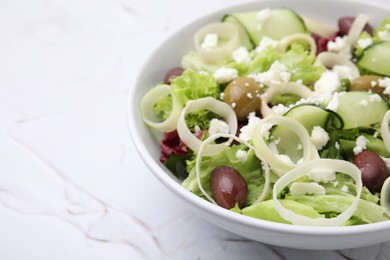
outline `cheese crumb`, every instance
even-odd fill
[[[279,43],[279,41],[273,39],[267,36],[263,36],[255,50],[256,53],[260,53],[269,48],[270,47],[277,47]]]
[[[236,157],[239,161],[243,163],[246,162],[246,161],[248,157],[247,152],[242,150],[238,150],[236,153]]]
[[[364,150],[366,149],[367,142],[369,142],[369,140],[364,136],[362,135],[357,138],[355,143],[356,145],[353,149],[354,154],[356,155],[360,153]]]
[[[372,102],[381,102],[382,100],[381,96],[378,94],[373,94],[369,95],[369,101]]]
[[[201,48],[206,49],[210,49],[214,48],[218,46],[218,41],[219,41],[217,33],[210,33],[206,35],[202,43],[201,44]]]
[[[236,69],[232,68],[225,68],[224,67],[217,69],[213,74],[214,78],[220,82],[221,83],[225,83],[229,82],[234,79],[238,77],[238,72]]]
[[[278,61],[275,61],[271,66],[269,70],[268,71],[256,74],[251,74],[248,76],[254,79],[254,80],[260,84],[268,85],[272,84],[285,83],[289,82],[289,81],[291,77],[291,73],[288,72],[288,68],[283,64]]]
[[[251,61],[250,57],[249,52],[246,47],[239,47],[239,48],[235,50],[232,54],[232,57],[234,61],[238,63],[243,64],[249,65]]]
[[[383,31],[378,31],[377,34],[380,39],[386,41],[390,41],[390,35],[389,31],[385,30]]]
[[[314,181],[319,183],[320,182],[329,183],[327,182],[334,181],[336,178],[336,172],[323,170],[324,171],[310,171],[307,175],[307,177]]]
[[[209,134],[212,135],[219,133],[228,134],[230,130],[230,128],[228,124],[224,121],[215,118],[210,121]]]
[[[253,132],[256,126],[260,123],[261,119],[258,117],[256,117],[255,112],[251,112],[248,116],[248,124],[244,126],[240,129],[240,132],[239,137],[241,140],[248,141],[251,139],[252,135]],[[262,128],[263,129],[265,126],[262,127]],[[269,136],[269,133],[268,134]]]
[[[329,135],[322,127],[318,126],[314,126],[311,135],[311,140],[317,150],[321,150],[327,143],[330,139]]]
[[[373,42],[372,38],[363,38],[365,39],[360,39],[357,41],[357,45],[361,48],[364,49],[369,46],[373,44]]]
[[[344,36],[342,37],[336,37],[334,41],[329,41],[327,44],[327,49],[328,51],[346,55],[346,56],[350,57],[351,55],[351,46],[349,43],[349,41],[348,36]]]

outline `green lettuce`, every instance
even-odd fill
[[[185,70],[182,75],[172,80],[171,85],[172,89],[181,105],[184,106],[190,100],[194,100],[210,96],[210,97],[219,98],[221,90],[217,81],[211,74],[200,73],[193,70]],[[208,128],[208,124],[211,119],[216,117],[214,114],[205,110],[203,110],[198,112],[189,114],[186,118],[186,121],[189,128],[192,128],[197,125],[203,129]],[[171,96],[165,96],[156,102],[153,110],[164,119],[168,118],[172,108]]]
[[[337,215],[345,211],[352,203],[355,197],[346,195],[323,195],[311,196],[306,195],[302,196],[292,196],[288,198],[312,207],[320,213]],[[360,198],[357,208],[354,213],[353,216],[358,219],[365,223],[371,223],[389,220],[385,213],[386,209],[374,203],[361,199]]]
[[[274,47],[268,47],[267,50],[263,51],[259,53],[254,56],[253,61],[248,71],[250,73],[259,73],[263,72],[268,71],[272,64],[276,61],[278,61],[286,66],[288,70],[291,75],[291,81],[302,81],[303,85],[311,86],[319,79],[321,75],[326,69],[323,65],[314,65],[315,56],[309,54],[303,45],[298,43],[293,43],[288,51],[284,53],[280,52],[278,48]]]
[[[316,81],[320,78],[322,74],[326,69],[323,65],[314,65],[315,57],[314,55],[309,55],[306,49],[300,44],[293,43],[290,49],[283,56],[280,61],[282,63],[286,65],[289,70],[291,74],[291,81],[296,81],[301,80],[304,85],[309,86],[313,86]]]
[[[268,200],[246,207],[241,210],[241,214],[264,220],[272,221],[274,222],[290,224],[289,222],[283,219],[275,209],[273,200]],[[280,200],[281,204],[285,207],[289,209],[298,214],[309,217],[314,218],[324,218],[324,215],[318,213],[313,207],[291,200]]]
[[[237,150],[249,150],[245,145],[240,144],[229,147],[217,155],[203,157],[201,163],[201,169],[200,179],[203,187],[207,193],[211,196],[210,181],[211,173],[217,166],[229,166],[234,168],[240,173],[247,183],[248,189],[248,194],[247,205],[251,205],[260,195],[264,185],[264,179],[262,175],[262,168],[261,163],[252,150],[247,152],[248,156],[247,160],[244,162],[239,161],[236,157]],[[185,188],[191,191],[197,195],[203,197],[203,195],[200,190],[196,178],[195,164],[196,156],[191,160],[187,161],[187,172],[189,172],[189,176],[182,184]]]

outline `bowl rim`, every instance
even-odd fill
[[[131,139],[137,151],[145,165],[158,180],[172,193],[183,198],[197,208],[201,209],[229,221],[236,222],[249,227],[292,234],[331,236],[340,236],[367,233],[374,233],[386,229],[390,229],[390,220],[381,222],[352,226],[331,227],[305,226],[287,224],[274,222],[255,218],[239,214],[225,209],[207,201],[190,192],[173,179],[162,169],[163,165],[155,160],[148,151],[148,149],[139,137],[141,134],[135,123],[140,109],[135,109],[134,104],[140,100],[133,100],[137,89],[136,87],[141,79],[140,75],[148,69],[147,66],[159,51],[161,46],[165,44],[173,36],[179,34],[189,26],[199,20],[214,16],[218,13],[222,12],[226,12],[235,8],[248,6],[259,3],[264,4],[268,2],[276,3],[274,2],[294,4],[298,2],[305,3],[316,1],[320,2],[320,0],[261,0],[255,1],[251,0],[217,9],[200,16],[178,27],[173,31],[169,33],[160,41],[154,46],[154,48],[146,58],[138,72],[136,78],[129,88],[126,110],[127,120],[127,124]],[[390,5],[382,3],[365,1],[366,0],[326,0],[327,4],[344,2],[354,4],[368,5],[373,7],[386,9],[390,11]]]

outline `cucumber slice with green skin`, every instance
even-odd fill
[[[294,119],[299,122],[307,129],[310,134],[314,126],[319,126],[326,129],[331,120],[334,127],[340,130],[343,126],[343,121],[340,116],[336,113],[321,106],[313,104],[302,104],[292,108],[283,115]]]
[[[369,97],[372,95],[378,95],[367,92],[361,91],[351,91],[339,96],[338,101],[339,104],[336,113],[341,117],[344,124],[344,129],[348,129],[360,127],[368,127],[374,124],[380,123],[383,119],[384,115],[389,109],[389,105],[387,101],[383,98],[377,99],[373,99]]]
[[[364,50],[362,54],[359,58],[357,62],[358,67],[363,70],[368,72],[371,74],[375,74],[385,76],[390,76],[390,41],[382,41],[384,42],[379,42],[368,47]]]
[[[231,15],[225,15],[222,19],[223,22],[228,22],[237,25],[239,29],[240,39],[240,41],[243,45],[245,47],[249,50],[251,50],[257,45],[252,42],[252,39],[250,39],[248,31],[247,32],[245,28],[241,23],[235,16]]]
[[[292,108],[283,115],[295,120],[303,125],[307,130],[309,135],[311,135],[312,130],[315,126],[319,126],[326,129],[328,124],[331,123],[337,128],[342,128],[343,124],[342,120],[337,114],[332,111],[320,106],[313,104],[302,104],[296,106]],[[301,143],[298,137],[289,129],[285,127],[281,126],[275,126],[272,130],[270,134],[273,140],[277,140],[277,148],[279,153],[287,155],[295,162],[302,158],[302,152],[299,148]]]
[[[223,19],[224,22],[231,22],[236,24],[240,26],[248,34],[249,38],[254,46],[258,45],[263,36],[267,36],[275,40],[279,40],[284,37],[292,34],[299,33],[306,33],[308,32],[305,24],[303,20],[297,13],[290,9],[286,8],[277,8],[275,9],[270,9],[269,17],[264,20],[259,27],[258,19],[257,16],[258,12],[245,12],[241,13],[229,14],[225,15]]]

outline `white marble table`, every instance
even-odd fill
[[[96,259],[317,259],[390,259],[390,243],[359,249],[336,251],[306,251],[270,246],[246,240],[212,225],[192,213],[156,180],[140,160],[131,142],[126,125],[126,98],[138,70],[152,48],[172,31],[201,15],[223,6],[237,4],[241,0],[210,0],[206,1],[152,0],[141,1],[125,0],[2,0],[0,4],[0,259]]]

